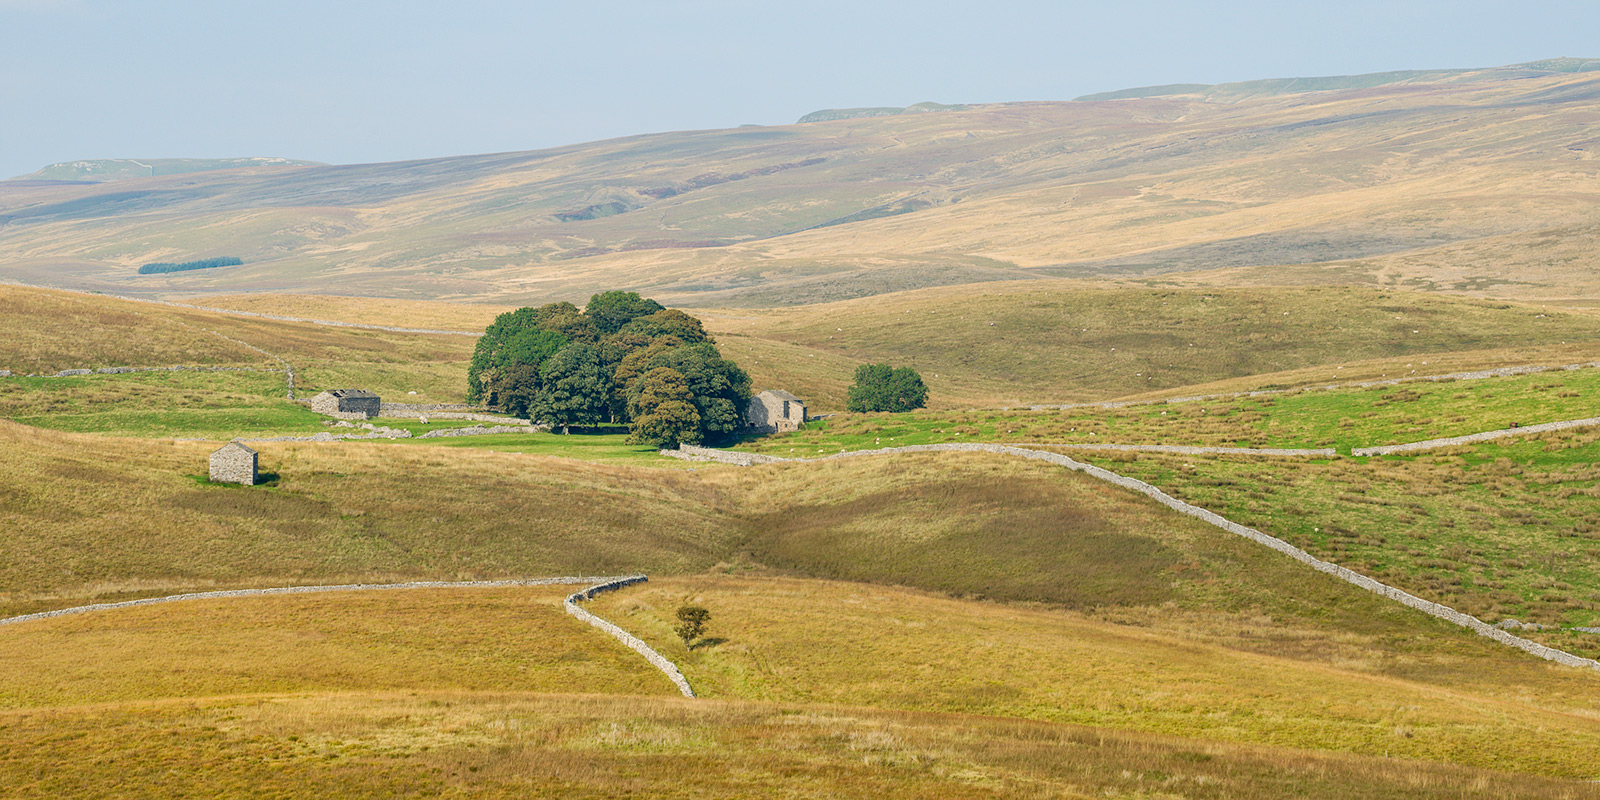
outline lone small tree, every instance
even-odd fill
[[[847,410],[854,412],[901,412],[924,407],[927,399],[927,389],[920,376],[915,370],[909,367],[892,368],[886,364],[863,364],[856,369],[854,382],[847,393]]]
[[[674,629],[686,645],[691,645],[693,641],[703,634],[710,618],[709,610],[698,606],[687,605],[680,607],[675,614],[680,622]]]

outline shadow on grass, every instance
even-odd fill
[[[692,651],[697,649],[715,647],[725,643],[728,639],[717,637],[711,637],[707,638],[702,638],[689,645],[688,649]]]
[[[254,486],[246,486],[242,484],[212,481],[208,475],[190,475],[186,476],[199,485],[206,486],[228,488],[251,488],[263,486],[274,487],[278,485],[280,477],[279,473],[269,472],[259,472]]]

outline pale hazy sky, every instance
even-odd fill
[[[1427,68],[1491,66],[1559,56],[1600,56],[1600,3],[1487,1],[1167,2],[1133,0],[1093,2],[794,1],[632,0],[373,2],[366,0],[176,2],[157,0],[0,0],[0,177],[26,173],[48,163],[82,158],[280,156],[346,163],[529,149],[655,131],[788,123],[816,108],[943,102],[1063,100],[1087,93],[1160,83],[1200,83]]]

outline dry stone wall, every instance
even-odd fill
[[[1105,451],[1166,453],[1189,455],[1249,455],[1273,457],[1334,457],[1338,454],[1334,448],[1302,449],[1248,448],[1230,447],[1161,445],[1085,444],[1046,443],[1017,443],[1009,446],[1020,447],[1038,447],[1042,446]]]
[[[1450,437],[1396,445],[1352,449],[1353,456],[1373,456],[1427,450],[1469,444],[1503,438],[1600,425],[1600,418],[1586,418],[1582,419],[1562,421],[1489,431],[1455,437]]]
[[[1486,370],[1423,376],[1411,376],[1389,379],[1326,384],[1285,389],[1274,389],[1145,400],[1112,401],[1053,405],[1032,405],[1025,408],[1033,410],[1115,409],[1133,406],[1175,404],[1203,401],[1214,401],[1267,396],[1312,391],[1384,387],[1419,382],[1442,382],[1462,380],[1473,380],[1595,368],[1600,368],[1600,361],[1553,366],[1541,366],[1537,365],[1497,368]]]
[[[529,433],[549,430],[547,425],[532,426],[528,425],[499,425],[490,427],[478,426],[464,428],[444,429],[426,432],[416,438],[423,439],[449,437],[488,435],[511,433]]]
[[[402,403],[383,401],[381,405],[381,416],[409,416],[421,414],[427,414],[431,415],[437,412],[483,412],[484,408],[465,404],[422,404]]]
[[[567,613],[602,630],[637,652],[669,678],[686,698],[695,696],[686,679],[675,665],[646,644],[617,626],[581,608],[576,604],[597,594],[648,581],[644,574],[620,577],[560,577],[479,581],[423,581],[383,584],[318,585],[198,592],[118,602],[86,605],[0,619],[0,626],[81,614],[193,600],[354,591],[457,588],[484,588],[587,584],[588,588],[566,597],[562,603]]]
[[[610,577],[574,577],[541,578],[480,581],[423,581],[377,584],[310,585],[256,589],[240,589],[190,593],[109,603],[92,604],[0,619],[0,626],[58,617],[192,600],[248,597],[350,591],[371,591],[409,589],[476,588],[587,584],[603,584],[617,579]]]
[[[75,368],[48,374],[21,374],[6,370],[0,370],[0,377],[16,377],[45,378],[72,377],[100,374],[104,375],[164,371],[225,372],[263,372],[280,373],[284,370],[263,369],[252,367],[170,365],[172,366],[161,366],[130,367],[126,366],[95,368]]]
[[[685,444],[681,444],[677,450],[660,450],[662,455],[689,461],[729,463],[740,466],[773,463],[790,460],[768,455],[714,449]]]
[[[618,589],[648,580],[646,576],[639,575],[608,580],[571,595],[563,603],[568,613],[607,633],[638,653],[667,676],[685,697],[694,698],[695,694],[684,676],[675,664],[661,655],[647,644],[633,636],[621,628],[583,609],[577,603],[591,599],[597,594]]]
[[[1140,493],[1171,509],[1273,549],[1318,571],[1432,616],[1466,628],[1478,634],[1544,659],[1565,665],[1600,671],[1600,662],[1578,656],[1519,637],[1444,605],[1426,600],[1341,566],[1321,560],[1287,542],[1229,520],[1215,513],[1173,498],[1152,485],[1058,454],[1006,445],[971,443],[948,443],[846,452],[814,459],[772,459],[776,461],[814,461],[908,452],[984,452],[1015,456],[1055,464]],[[697,447],[700,452],[691,456],[697,460],[719,460]],[[675,451],[661,451],[667,455],[675,455]],[[742,463],[733,459],[723,463]]]

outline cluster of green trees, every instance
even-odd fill
[[[662,448],[723,438],[743,427],[743,411],[751,396],[749,376],[733,362],[723,359],[698,319],[630,292],[612,291],[594,295],[582,311],[567,301],[500,314],[479,340],[469,370],[468,400],[564,430],[608,424],[629,424],[633,441]]]
[[[217,257],[213,258],[180,263],[162,262],[150,263],[143,265],[137,270],[138,274],[156,274],[212,268],[217,267],[243,265],[243,261],[236,257]]]
[[[919,373],[909,367],[892,368],[886,364],[865,364],[858,367],[855,373],[854,381],[847,394],[847,410],[854,412],[902,412],[925,407],[928,391]]]

